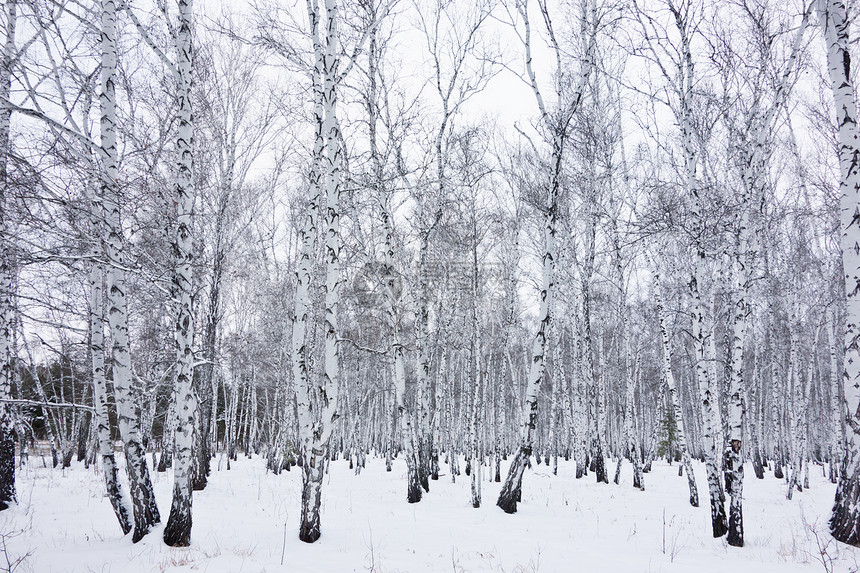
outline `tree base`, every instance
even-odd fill
[[[855,546],[860,546],[860,467],[855,460],[849,460],[850,453],[846,453],[837,487],[834,506],[829,523],[830,531],[834,538],[841,542]],[[854,466],[852,470],[846,471],[850,466]]]
[[[165,529],[164,528],[163,539],[165,544],[172,547],[187,547],[190,545],[192,522],[190,500],[178,500],[174,499]]]
[[[8,508],[11,503],[16,501],[15,474],[15,442],[10,419],[8,412],[4,412],[3,419],[0,419],[0,505],[0,511]]]

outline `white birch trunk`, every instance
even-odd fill
[[[514,513],[521,498],[522,477],[532,452],[537,426],[539,386],[544,373],[547,331],[549,327],[554,281],[556,226],[563,161],[563,150],[570,120],[579,107],[592,66],[594,30],[585,42],[587,46],[575,91],[563,111],[563,117],[553,118],[549,113],[536,79],[532,63],[531,34],[527,0],[523,0],[516,5],[524,25],[523,41],[524,45],[526,70],[552,150],[548,183],[548,194],[543,233],[542,278],[539,300],[538,328],[533,342],[523,412],[521,443],[509,467],[509,471],[498,498],[497,505],[507,513]],[[540,4],[544,19],[554,50],[557,68],[561,69],[559,47],[555,39],[546,5]],[[596,10],[593,4],[583,11],[583,31],[588,28],[587,22],[594,23]],[[560,108],[562,101],[562,87],[557,83],[555,91]]]
[[[551,378],[552,384],[552,395],[550,407],[550,420],[548,441],[553,475],[557,475],[558,463],[558,453],[560,440],[558,434],[558,411],[561,404],[561,389],[565,382],[563,370],[561,362],[561,330],[558,319],[553,319],[552,324],[553,366]]]
[[[98,168],[88,149],[90,174],[88,189],[90,202],[89,227],[91,238],[98,246],[94,251],[90,270],[89,313],[90,347],[92,367],[93,401],[94,406],[93,421],[96,436],[98,452],[101,457],[107,494],[124,535],[132,531],[132,506],[123,491],[119,480],[109,419],[106,376],[105,371],[104,322],[104,265],[99,259],[103,254],[102,241],[103,233],[104,209],[97,191],[98,181]],[[90,138],[88,117],[83,124],[86,136]],[[91,97],[87,97],[86,108],[88,116],[91,105]]]
[[[774,477],[781,480],[783,476],[782,465],[784,454],[782,444],[782,419],[780,406],[784,395],[780,392],[779,375],[779,367],[775,350],[776,342],[776,335],[773,322],[769,325],[770,349],[770,369],[771,391],[771,419],[772,453],[774,465]],[[775,309],[771,309],[772,316]]]
[[[5,107],[0,110],[0,332],[0,395],[0,399],[10,399],[13,373],[12,361],[13,313],[12,246],[6,221],[8,194],[8,160],[11,149],[10,134],[11,110]],[[5,402],[0,405],[0,510],[8,508],[10,503],[17,502],[15,479],[15,446],[14,441],[15,417],[11,403]],[[2,65],[0,69],[0,96],[7,100],[10,96],[12,66],[15,50],[15,36],[17,13],[17,0],[6,0],[4,7],[6,23]]]
[[[840,180],[841,238],[842,258],[846,292],[845,351],[843,366],[844,393],[847,410],[843,410],[846,422],[844,447],[845,453],[840,474],[830,526],[831,533],[837,540],[854,545],[860,545],[860,410],[860,315],[860,219],[856,216],[860,199],[860,129],[858,123],[856,96],[851,79],[849,40],[849,21],[844,0],[820,0],[821,18],[827,50],[827,58],[835,104],[839,146]]]
[[[417,404],[418,422],[413,434],[417,435],[416,448],[416,455],[418,462],[418,472],[420,484],[425,491],[429,491],[430,455],[429,428],[424,427],[429,423],[430,412],[429,397],[430,372],[429,323],[429,288],[428,267],[429,237],[435,222],[425,230],[421,231],[419,251],[419,304],[417,322]],[[442,185],[443,163],[441,152],[441,133],[444,128],[444,123],[437,140],[437,157],[440,186]],[[441,212],[434,217],[438,223]]]
[[[576,465],[576,478],[579,479],[587,475],[587,443],[589,412],[587,395],[588,391],[583,370],[583,349],[582,336],[579,328],[574,328],[576,340],[574,346],[574,366],[572,370],[573,379],[571,384],[574,394],[574,430],[575,448],[574,453]]]
[[[623,271],[622,255],[616,220],[612,219],[611,224],[611,235],[615,273],[615,279],[618,283],[619,295],[619,303],[618,308],[621,327],[619,334],[619,342],[620,350],[623,356],[625,384],[624,421],[624,436],[626,453],[630,458],[634,469],[633,480],[633,486],[644,490],[644,484],[640,454],[640,448],[634,425],[635,413],[635,380],[631,369],[628,314],[627,301],[627,294]],[[623,456],[619,456],[618,467],[620,468]]]
[[[90,344],[92,356],[93,393],[94,403],[94,416],[97,434],[99,454],[101,458],[108,497],[124,535],[132,530],[132,508],[122,489],[119,479],[113,444],[111,437],[107,398],[107,388],[105,376],[103,288],[104,270],[102,264],[94,261],[90,274]]]
[[[734,306],[732,334],[730,380],[729,429],[728,443],[724,451],[725,484],[727,492],[730,496],[728,531],[727,540],[729,545],[740,547],[744,545],[742,506],[744,467],[743,425],[746,415],[744,401],[745,390],[744,355],[748,315],[750,311],[747,296],[749,281],[749,263],[747,255],[749,247],[748,229],[749,225],[749,205],[745,203],[742,207],[741,225],[738,231],[738,243],[734,259],[735,288],[738,293]]]
[[[321,192],[322,169],[321,160],[324,145],[323,130],[323,106],[321,76],[323,71],[322,48],[319,42],[319,16],[316,4],[308,1],[308,10],[315,55],[315,67],[313,75],[315,140],[313,149],[312,166],[309,178],[309,193],[307,211],[303,224],[299,231],[299,252],[296,267],[296,292],[294,298],[294,312],[291,336],[291,349],[293,381],[297,402],[301,460],[303,469],[303,484],[314,478],[316,471],[310,465],[324,462],[325,452],[315,453],[311,451],[315,424],[314,404],[311,397],[311,384],[306,352],[307,321],[310,310],[310,290],[312,261],[317,233]],[[303,487],[300,539],[304,533],[308,542],[313,542],[320,536],[318,514],[314,509],[318,508],[319,500],[312,489],[306,493],[312,498],[307,498]],[[305,535],[305,522],[308,522]]]
[[[192,348],[194,331],[192,301],[192,215],[194,200],[193,147],[194,129],[192,115],[192,75],[193,53],[192,42],[193,0],[178,0],[179,17],[175,40],[179,106],[176,151],[178,155],[174,197],[177,210],[174,271],[174,292],[176,297],[175,342],[176,362],[174,384],[177,400],[177,424],[175,436],[174,481],[171,509],[163,537],[166,544],[172,546],[189,546],[192,523],[192,470],[195,429],[196,395],[192,386],[194,357]]]
[[[692,306],[693,337],[696,377],[701,396],[704,424],[703,436],[706,470],[708,480],[713,537],[720,537],[726,534],[728,527],[723,500],[723,493],[720,480],[714,433],[718,426],[715,417],[716,396],[712,395],[712,381],[707,369],[708,341],[704,304],[700,293],[706,273],[706,255],[701,235],[705,227],[703,203],[696,171],[697,161],[693,135],[691,100],[693,93],[694,72],[689,24],[679,13],[675,12],[676,24],[681,36],[682,50],[680,98],[681,97],[680,122],[685,165],[685,178],[686,190],[692,201],[696,240],[695,246],[693,275],[689,284]]]
[[[101,40],[102,50],[100,102],[101,108],[101,144],[99,148],[102,165],[102,196],[105,206],[106,253],[109,265],[108,280],[109,323],[112,340],[113,375],[118,423],[124,446],[135,522],[132,540],[136,542],[143,538],[160,519],[143,447],[132,392],[126,289],[124,238],[120,215],[116,134],[116,99],[114,81],[117,60],[116,47],[116,8],[114,0],[102,0]]]
[[[786,476],[787,486],[786,498],[791,500],[793,488],[796,484],[800,469],[799,427],[803,426],[800,422],[802,399],[802,388],[799,382],[797,351],[799,343],[799,336],[795,325],[796,317],[792,315],[789,356],[785,386],[788,397],[788,430],[789,436],[788,457],[790,464],[786,471],[791,473]]]
[[[478,310],[479,300],[479,274],[477,252],[477,225],[473,203],[472,222],[473,243],[472,248],[473,267],[472,296],[472,320],[471,363],[472,393],[471,410],[469,417],[469,451],[472,462],[471,481],[471,503],[473,508],[479,508],[481,504],[481,485],[482,461],[478,446],[479,416],[481,408],[482,372],[481,350],[481,333]]]
[[[257,384],[255,383],[251,386],[249,409],[249,416],[248,451],[246,451],[246,457],[251,458],[251,453],[257,451],[258,419],[258,403]]]
[[[654,294],[661,335],[662,349],[662,368],[675,418],[678,447],[682,454],[682,463],[687,476],[689,491],[689,502],[694,507],[699,507],[699,497],[687,441],[687,434],[685,430],[684,416],[678,395],[677,386],[671,366],[671,339],[668,328],[668,322],[661,292],[659,269],[652,263],[652,271],[654,279]]]
[[[808,21],[808,9],[796,33],[789,59],[781,77],[773,101],[767,110],[759,117],[757,100],[753,107],[751,146],[746,146],[745,164],[737,240],[733,263],[737,299],[734,303],[732,334],[730,379],[729,434],[724,456],[726,464],[726,489],[730,496],[728,544],[739,547],[744,546],[742,507],[744,448],[743,439],[743,427],[746,415],[743,398],[745,394],[744,355],[749,308],[748,295],[750,280],[750,264],[753,257],[752,246],[755,242],[750,227],[750,215],[754,203],[758,201],[764,192],[762,185],[765,165],[773,133],[773,123],[787,96],[789,82]]]
[[[310,177],[311,203],[309,214],[302,232],[302,244],[297,274],[296,310],[292,336],[294,382],[296,386],[300,439],[302,443],[302,505],[299,539],[312,544],[320,535],[320,512],[322,483],[329,452],[330,439],[338,416],[339,371],[337,310],[340,288],[340,233],[339,229],[340,161],[336,89],[339,59],[338,52],[337,8],[334,0],[324,0],[325,18],[321,22],[318,3],[314,0],[308,0],[307,5],[315,59],[313,79],[315,125],[316,129],[312,172]],[[326,196],[326,232],[324,248],[326,265],[324,327],[324,375],[321,383],[312,383],[309,378],[305,353],[305,334],[309,300],[310,266],[316,229],[318,203],[323,189]],[[324,26],[324,44],[320,37],[320,25]]]
[[[843,426],[843,410],[844,406],[840,393],[840,378],[839,351],[836,342],[838,338],[836,330],[836,321],[834,317],[835,312],[828,312],[826,326],[828,338],[828,346],[830,358],[829,364],[830,368],[830,414],[832,422],[832,434],[830,446],[829,465],[829,478],[832,483],[837,483],[838,471],[837,472],[838,462],[842,457],[842,445],[844,441]]]

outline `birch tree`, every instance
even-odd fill
[[[314,99],[314,125],[315,133],[310,181],[310,201],[309,212],[300,236],[302,243],[297,271],[297,285],[292,341],[294,382],[296,391],[302,463],[302,503],[299,539],[312,544],[320,535],[320,511],[322,482],[329,455],[330,441],[339,415],[338,402],[340,378],[337,310],[341,283],[340,272],[341,239],[340,234],[341,154],[339,125],[337,119],[337,90],[340,79],[340,48],[338,32],[338,10],[335,0],[324,0],[324,15],[316,0],[308,0],[307,6],[314,61],[312,84]],[[323,194],[325,199],[325,239],[324,326],[324,370],[322,378],[316,382],[310,380],[305,353],[305,333],[309,300],[310,264]]]
[[[720,478],[715,432],[719,426],[716,421],[718,397],[714,392],[715,385],[707,365],[712,341],[709,331],[703,291],[708,273],[708,255],[705,241],[708,228],[704,210],[706,198],[696,169],[700,161],[694,112],[698,97],[696,68],[693,47],[694,39],[700,34],[701,4],[693,0],[678,2],[667,0],[661,7],[666,11],[661,15],[645,11],[637,4],[636,15],[644,42],[646,60],[655,66],[665,82],[668,96],[665,100],[654,94],[650,96],[670,109],[679,128],[682,162],[679,175],[685,194],[689,201],[692,217],[693,266],[688,285],[696,383],[699,389],[704,426],[703,445],[710,500],[713,537],[725,535],[728,527],[724,504],[724,495]],[[673,34],[677,34],[677,41],[672,40]],[[661,20],[664,14],[669,23]]]
[[[516,11],[522,22],[522,32],[517,30],[523,45],[527,80],[537,101],[542,134],[551,145],[551,156],[549,160],[546,203],[544,207],[541,284],[539,298],[538,328],[532,343],[530,366],[523,409],[521,442],[509,466],[509,470],[496,504],[507,513],[515,513],[521,497],[522,477],[533,451],[538,415],[538,396],[541,380],[544,374],[548,332],[553,293],[556,250],[555,240],[563,164],[564,147],[569,134],[568,127],[581,102],[593,64],[591,60],[598,27],[596,2],[591,0],[583,4],[580,39],[584,48],[581,68],[573,78],[566,77],[562,62],[562,50],[555,33],[547,3],[539,0],[538,5],[544,23],[556,64],[556,83],[553,90],[556,100],[552,109],[546,104],[533,67],[531,25],[527,0],[516,2]],[[575,87],[571,94],[567,94],[568,81]]]
[[[845,401],[843,412],[846,422],[844,444],[844,455],[831,518],[829,523],[831,532],[837,540],[854,545],[860,545],[860,410],[860,306],[860,225],[860,220],[856,215],[860,198],[860,129],[858,123],[856,96],[851,78],[851,58],[849,50],[849,23],[845,2],[841,0],[820,0],[819,11],[827,52],[827,62],[835,104],[840,172],[841,245],[846,297],[845,352],[842,371]]]
[[[194,358],[192,349],[194,332],[192,300],[192,214],[194,202],[193,152],[194,134],[191,97],[193,56],[192,45],[193,0],[178,0],[178,18],[175,39],[176,57],[175,66],[179,108],[177,112],[178,125],[176,145],[177,161],[177,172],[175,184],[175,202],[177,209],[176,239],[174,245],[175,266],[174,273],[174,291],[177,298],[175,326],[176,359],[174,389],[176,394],[178,422],[175,435],[174,487],[170,514],[164,532],[164,543],[173,546],[188,546],[190,542],[192,519],[192,468],[195,424],[196,396],[192,387]]]
[[[431,427],[433,415],[431,397],[430,292],[429,277],[433,263],[430,259],[432,235],[442,220],[444,213],[443,207],[450,184],[447,169],[450,158],[450,142],[454,121],[466,102],[482,90],[499,69],[494,64],[495,54],[486,53],[482,31],[494,8],[495,0],[480,0],[460,12],[456,3],[450,0],[432,2],[427,10],[422,3],[418,8],[419,24],[424,36],[427,53],[431,61],[431,82],[438,99],[439,113],[433,129],[433,159],[435,174],[433,194],[429,197],[423,195],[415,197],[419,232],[418,265],[418,288],[416,369],[418,382],[418,423],[417,427],[419,471],[422,487],[428,492],[434,454]]]
[[[161,520],[158,510],[141,440],[139,422],[135,414],[131,388],[132,376],[129,338],[125,243],[120,213],[119,178],[116,127],[116,97],[115,80],[117,64],[116,31],[116,6],[114,0],[102,0],[101,43],[102,50],[100,104],[101,108],[100,129],[101,142],[98,148],[101,161],[101,192],[105,210],[105,248],[108,265],[108,312],[112,342],[113,378],[119,429],[123,440],[134,515],[133,542],[139,541]]]
[[[400,442],[407,467],[407,502],[415,503],[421,500],[423,492],[420,481],[417,445],[414,440],[414,416],[406,401],[406,361],[399,302],[403,286],[395,264],[397,257],[397,246],[395,242],[395,226],[391,203],[393,191],[385,173],[384,151],[382,145],[381,128],[387,128],[390,137],[395,137],[396,141],[390,142],[393,147],[402,146],[402,139],[394,136],[387,93],[381,93],[386,87],[382,66],[386,47],[380,39],[379,27],[373,24],[380,19],[380,5],[375,1],[369,1],[366,6],[367,25],[372,26],[369,40],[367,58],[368,89],[366,99],[372,188],[376,198],[376,205],[383,236],[383,263],[379,273],[383,306],[390,335],[389,348],[392,356],[394,384],[394,404],[397,421],[400,425]],[[402,178],[406,178],[406,173],[400,173]],[[402,150],[395,154],[402,155]]]
[[[103,261],[103,223],[105,215],[102,202],[98,192],[99,171],[92,153],[93,149],[88,149],[86,154],[89,159],[88,193],[90,201],[89,218],[89,229],[92,242],[97,246],[93,249],[89,280],[89,327],[94,413],[94,422],[98,451],[102,464],[107,494],[124,535],[132,531],[132,507],[122,488],[115,456],[108,409],[108,394],[105,367],[105,352],[104,341],[105,323],[104,294],[105,270]],[[92,98],[88,91],[84,107],[85,117],[82,123],[85,136],[91,139],[89,116]]]
[[[744,546],[742,508],[743,486],[743,428],[745,421],[745,388],[744,355],[750,310],[750,284],[756,256],[755,245],[759,242],[752,227],[755,207],[763,201],[767,162],[772,148],[772,139],[776,120],[790,90],[791,80],[808,21],[809,9],[803,15],[793,40],[787,61],[778,76],[778,80],[772,101],[766,102],[760,86],[755,84],[748,118],[745,123],[748,127],[741,148],[743,160],[743,181],[735,239],[735,250],[732,258],[735,296],[731,338],[729,434],[724,456],[726,464],[726,490],[730,494],[728,544],[735,546]],[[769,30],[769,15],[764,7],[746,8],[744,12],[758,36],[752,40],[758,46],[759,74],[767,73],[772,65],[772,34]]]
[[[678,443],[678,447],[681,451],[684,470],[686,472],[689,490],[689,502],[694,507],[699,507],[699,498],[685,429],[684,414],[681,407],[671,361],[671,338],[661,289],[659,269],[652,262],[651,264],[654,281],[654,288],[657,317],[659,321],[662,346],[662,368],[669,394],[670,405],[673,409]]]
[[[10,137],[11,111],[6,104],[0,110],[0,331],[0,402],[0,485],[0,510],[8,508],[10,503],[17,502],[15,480],[15,447],[14,436],[15,426],[14,413],[10,402],[13,371],[12,367],[13,301],[13,288],[11,261],[12,246],[10,241],[7,217],[9,197],[9,185],[8,168],[11,142]],[[11,88],[12,66],[15,50],[15,35],[17,11],[17,0],[8,0],[4,2],[5,22],[5,34],[2,59],[0,66],[0,97],[8,101]]]

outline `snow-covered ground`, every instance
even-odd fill
[[[593,475],[577,481],[573,476],[573,463],[560,462],[558,477],[542,464],[525,473],[522,504],[517,515],[506,515],[494,505],[500,484],[483,482],[484,506],[475,510],[469,503],[469,478],[462,474],[453,485],[448,474],[441,477],[418,505],[405,503],[405,465],[401,462],[388,474],[381,459],[369,459],[367,468],[356,477],[344,461],[333,462],[323,493],[322,538],[312,546],[297,541],[300,475],[296,468],[277,477],[265,472],[263,460],[240,458],[229,471],[215,462],[209,488],[195,494],[192,547],[179,550],[163,546],[160,528],[136,545],[121,534],[104,493],[103,476],[76,464],[68,471],[45,468],[37,457],[17,475],[20,505],[0,514],[0,571],[8,570],[7,561],[23,558],[17,571],[119,573],[176,571],[219,573],[375,571],[379,572],[552,571],[744,573],[839,572],[860,571],[860,551],[835,543],[826,533],[826,524],[836,488],[823,478],[819,467],[811,467],[811,488],[786,501],[784,482],[767,473],[765,480],[757,480],[748,466],[744,501],[746,547],[739,549],[711,537],[703,465],[696,466],[701,508],[689,507],[686,479],[677,476],[677,468],[658,461],[646,478],[646,491],[632,489],[630,464],[625,465],[622,486],[595,484]],[[169,511],[171,475],[153,474],[163,520]]]

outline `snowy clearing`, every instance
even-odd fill
[[[453,485],[448,474],[431,484],[431,493],[413,506],[405,502],[405,464],[397,460],[392,473],[385,472],[383,459],[369,459],[366,469],[357,477],[343,460],[333,462],[323,490],[322,539],[310,546],[297,539],[301,475],[298,467],[277,477],[265,471],[264,459],[238,459],[227,472],[224,459],[214,465],[209,487],[194,496],[194,526],[191,548],[174,549],[163,544],[160,527],[136,545],[121,535],[105,493],[102,475],[75,463],[70,471],[43,468],[37,457],[17,474],[20,505],[0,514],[6,559],[24,558],[18,571],[44,573],[116,573],[202,571],[213,573],[356,571],[396,572],[483,571],[515,572],[596,570],[626,572],[732,572],[781,573],[819,571],[860,572],[860,550],[835,542],[825,531],[836,488],[823,478],[819,466],[811,467],[810,488],[786,501],[784,482],[766,473],[766,480],[746,479],[744,506],[747,545],[742,550],[727,546],[725,538],[711,539],[708,507],[689,507],[685,479],[677,476],[677,466],[658,461],[645,477],[645,492],[630,487],[631,465],[625,464],[621,486],[594,483],[593,474],[576,481],[573,463],[560,461],[556,478],[545,465],[537,465],[525,475],[522,505],[516,515],[506,515],[493,504],[501,484],[484,482],[483,508],[470,507],[469,479],[463,474]],[[153,473],[162,520],[168,513],[172,475]],[[706,483],[702,464],[696,464],[698,484]],[[0,554],[0,569],[5,570],[4,556]],[[707,504],[706,493],[700,485],[700,495]]]

